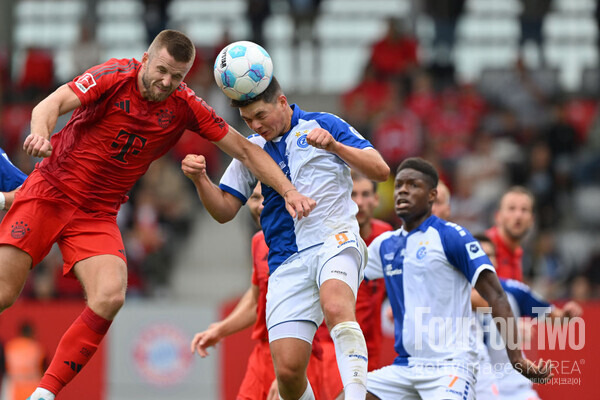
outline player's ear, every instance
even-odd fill
[[[433,187],[435,188],[430,189],[429,194],[429,199],[428,199],[430,204],[433,204],[435,201],[437,196],[438,190],[437,192],[437,187]]]
[[[146,64],[149,59],[149,54],[148,52],[144,52],[144,53],[142,57],[142,64]]]
[[[278,96],[277,100],[279,104],[283,107],[286,107],[288,104],[287,99],[285,95],[282,94]]]

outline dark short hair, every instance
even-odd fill
[[[436,188],[438,184],[439,178],[438,174],[434,166],[428,161],[424,159],[417,157],[412,157],[404,160],[397,168],[396,175],[401,171],[405,169],[413,169],[420,172],[425,175],[429,184],[431,188]]]
[[[271,81],[267,87],[263,92],[256,96],[252,98],[243,100],[231,100],[230,105],[233,107],[239,108],[247,106],[255,102],[262,100],[267,103],[275,103],[277,99],[283,92],[279,83],[275,77],[273,76]]]
[[[163,48],[166,48],[168,53],[178,62],[182,62],[187,63],[194,60],[195,56],[195,47],[191,40],[186,35],[179,31],[167,29],[160,32],[153,40],[148,49],[148,53],[151,57],[158,51]]]
[[[481,243],[487,243],[494,247],[495,248],[496,247],[494,243],[489,236],[484,233],[481,232],[473,234],[474,239],[475,239]]]

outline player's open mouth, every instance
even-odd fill
[[[409,206],[410,206],[410,204],[408,200],[404,199],[399,199],[396,203],[395,208],[398,209],[405,208]]]

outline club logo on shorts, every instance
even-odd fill
[[[172,111],[168,110],[161,109],[157,114],[158,120],[157,119],[158,125],[162,128],[167,128],[170,124],[172,121],[174,117]]]
[[[11,231],[11,236],[15,239],[19,239],[23,238],[30,229],[27,224],[22,221],[18,221],[11,226],[12,230]]]

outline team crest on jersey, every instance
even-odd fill
[[[424,245],[417,250],[416,256],[418,260],[422,260],[425,258],[427,251],[427,249]]]
[[[95,80],[91,73],[86,73],[82,75],[75,81],[75,84],[79,89],[82,93],[86,93],[89,89],[97,85]]]
[[[157,119],[158,125],[162,128],[167,128],[173,120],[174,116],[172,111],[164,109],[162,109],[157,113],[158,121]]]
[[[306,141],[307,136],[308,135],[304,134],[298,138],[297,143],[298,147],[303,148],[307,148],[308,146],[307,139]]]
[[[12,230],[11,231],[11,236],[15,239],[19,239],[23,238],[30,229],[27,224],[22,221],[18,221],[11,226]]]

